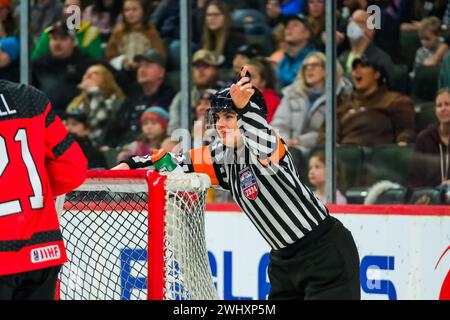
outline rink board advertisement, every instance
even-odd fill
[[[361,270],[361,299],[381,300],[410,299],[449,299],[450,283],[450,208],[446,207],[364,206],[330,206],[330,211],[352,232],[359,251]],[[250,221],[238,208],[232,205],[213,205],[208,207],[206,218],[206,236],[212,269],[219,293],[223,299],[266,299],[270,288],[267,276],[268,256],[269,248]]]
[[[361,271],[361,299],[379,300],[412,299],[450,299],[450,207],[384,206],[329,206],[330,212],[352,232],[359,252]],[[89,228],[66,222],[80,216],[81,211],[66,211],[61,222],[67,228],[62,232],[69,252],[83,253],[84,258],[78,261],[69,255],[70,263],[65,264],[65,278],[60,281],[73,299],[146,299],[147,246],[146,237],[147,225],[141,212],[132,211],[128,213],[129,220],[122,214],[114,218],[105,212],[93,212],[92,223],[98,224],[105,223],[111,226],[112,235],[99,228]],[[206,239],[211,270],[220,298],[227,300],[244,300],[267,299],[270,288],[267,272],[270,249],[247,217],[233,204],[212,204],[207,206],[205,217]],[[133,247],[118,236],[130,231],[140,237]],[[89,295],[81,287],[83,280],[94,284]],[[130,288],[125,287],[131,280],[134,285]],[[98,249],[88,243],[99,243]],[[78,241],[68,241],[70,237]],[[69,298],[62,293],[61,298]]]

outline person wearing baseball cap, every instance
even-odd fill
[[[243,66],[247,64],[249,60],[253,58],[261,55],[261,51],[259,46],[252,44],[246,44],[244,45],[239,47],[236,51],[233,61],[233,69],[234,73],[239,73]]]
[[[152,48],[151,48],[147,50],[142,54],[138,54],[134,56],[134,60],[137,64],[143,61],[150,63],[154,63],[162,67],[162,68],[166,68],[166,63],[165,59],[156,49]]]
[[[371,146],[381,144],[397,144],[402,145],[414,142],[415,135],[414,130],[415,121],[414,104],[411,98],[403,94],[389,90],[389,79],[383,66],[374,61],[363,56],[354,60],[352,66],[352,81],[354,89],[354,93],[342,99],[337,108],[337,144],[353,144]]]
[[[191,90],[191,99],[190,103],[191,111],[191,119],[195,119],[196,115],[196,107],[200,98],[201,92],[206,89],[218,89],[225,84],[219,80],[219,68],[223,62],[223,58],[217,57],[212,51],[205,49],[200,49],[194,53],[192,58],[193,74],[193,86]],[[170,117],[168,130],[168,134],[170,135],[177,129],[181,128],[181,116],[180,118],[182,107],[181,95],[179,92],[174,98],[170,106]]]
[[[133,55],[133,61],[137,67],[136,77],[137,83],[133,83],[130,87],[127,97],[119,109],[118,113],[122,118],[114,125],[110,127],[110,142],[112,146],[118,146],[127,144],[137,139],[140,131],[140,118],[145,110],[149,107],[157,105],[164,109],[168,110],[175,95],[175,91],[166,78],[166,61],[163,55],[157,49],[151,48],[145,51],[141,54]]]
[[[389,76],[384,66],[378,63],[377,62],[367,58],[366,56],[361,56],[363,57],[357,58],[355,59],[352,64],[352,69],[354,70],[359,66],[365,67],[369,67],[376,71],[380,73],[380,75],[378,80],[379,86],[384,85],[388,87],[390,87],[390,81]]]
[[[306,17],[301,14],[292,14],[284,16],[283,21],[284,27],[285,25],[284,39],[286,46],[285,53],[278,66],[277,71],[277,75],[281,87],[284,87],[290,84],[294,81],[301,66],[305,58],[308,54],[318,50],[310,43],[311,33],[311,27]]]

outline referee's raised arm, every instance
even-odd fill
[[[248,70],[245,65],[241,71],[241,78],[236,84],[232,84],[230,88],[230,94],[235,107],[234,110],[237,114],[237,123],[242,135],[244,143],[259,159],[266,159],[271,157],[278,147],[278,138],[273,128],[270,127],[266,120],[266,108],[264,99],[261,93],[257,89],[253,88]]]

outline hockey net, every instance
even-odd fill
[[[60,299],[77,300],[130,300],[151,299],[186,300],[218,299],[209,264],[205,238],[204,215],[206,193],[210,183],[209,179],[206,175],[192,174],[173,174],[161,175],[154,171],[136,170],[132,171],[91,171],[85,183],[76,190],[66,195],[60,221],[69,261],[63,267],[60,274]]]

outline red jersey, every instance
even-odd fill
[[[85,180],[87,169],[87,161],[80,148],[64,127],[62,122],[52,109],[49,101],[45,95],[33,87],[0,80],[0,275],[5,275],[34,270],[63,264],[67,259],[54,202],[55,196],[69,192],[81,184]]]

